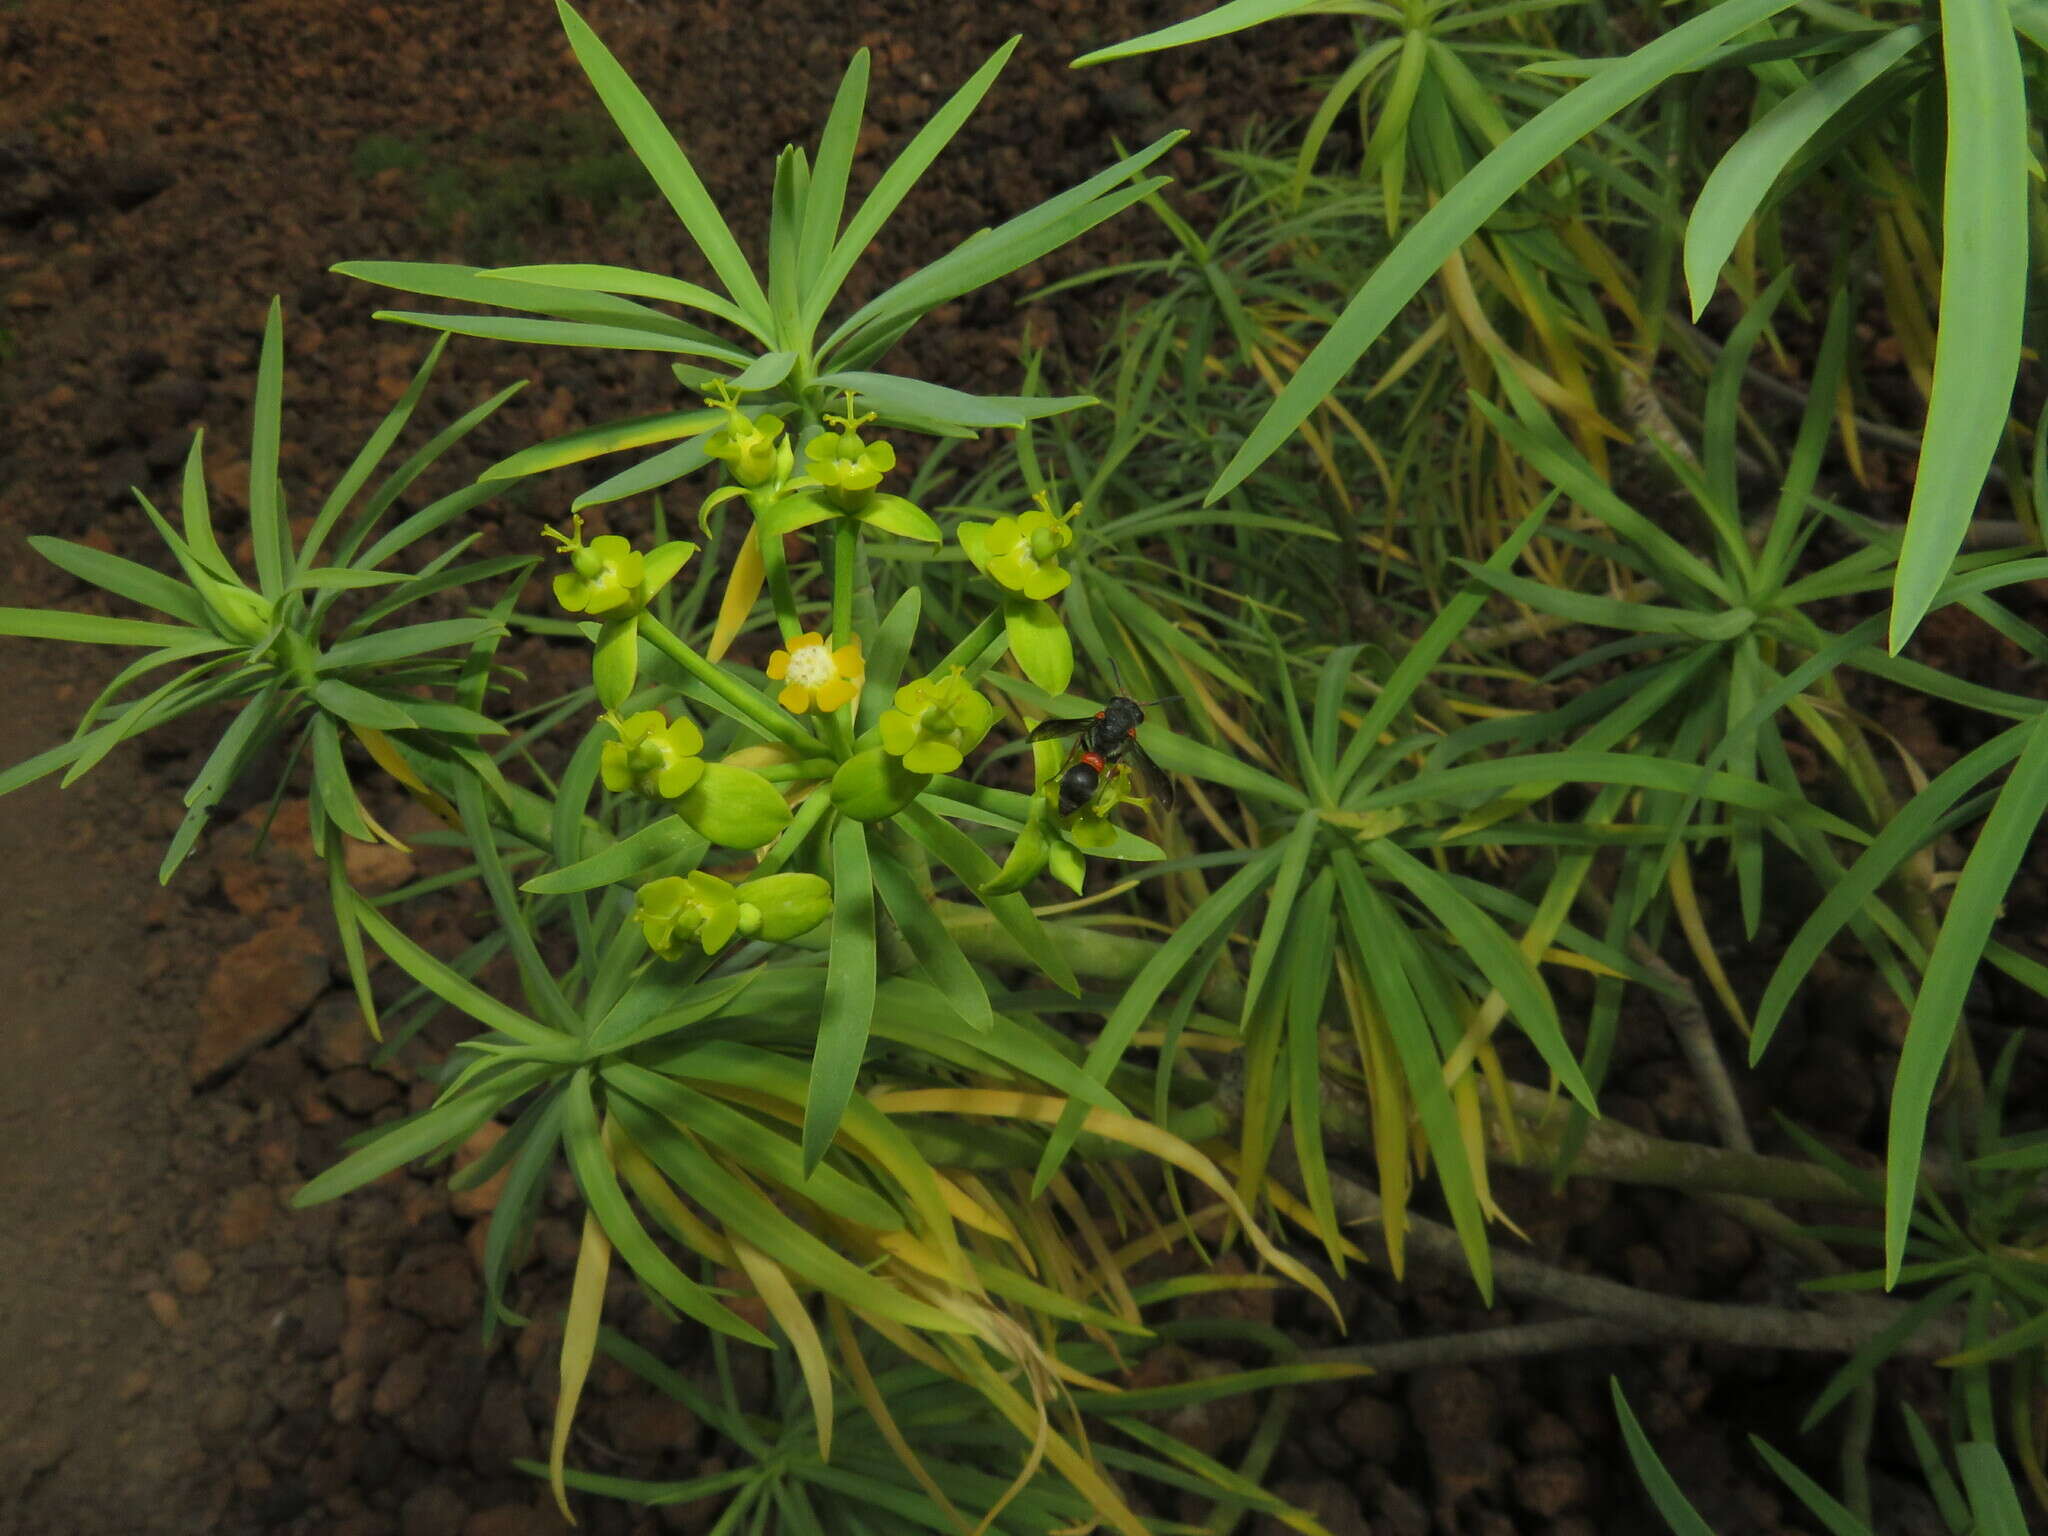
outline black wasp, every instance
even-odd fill
[[[1093,799],[1108,768],[1128,758],[1144,793],[1166,806],[1172,802],[1171,784],[1153,767],[1137,740],[1137,729],[1145,720],[1144,710],[1177,700],[1179,694],[1141,704],[1121,695],[1111,697],[1104,708],[1092,716],[1046,720],[1032,730],[1028,739],[1034,742],[1077,736],[1076,749],[1059,779],[1059,813],[1070,817]]]

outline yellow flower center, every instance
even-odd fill
[[[837,677],[837,668],[827,647],[822,644],[799,646],[791,654],[787,674],[788,682],[815,690]]]

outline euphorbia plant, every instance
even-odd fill
[[[976,1395],[1014,1438],[1016,1486],[986,1490],[991,1521],[1042,1464],[1072,1489],[1064,1503],[1133,1536],[1145,1529],[1059,1402],[1074,1388],[1113,1395],[1115,1354],[1069,1346],[1149,1333],[1088,1202],[1088,1163],[1057,1180],[1066,1227],[1036,1211],[1028,1184],[992,1171],[1035,1162],[1048,1126],[1077,1123],[1092,1153],[1146,1154],[1207,1189],[1270,1266],[1330,1300],[1317,1277],[1279,1249],[1213,1158],[1081,1068],[1078,1047],[1005,990],[1026,969],[1078,998],[1082,973],[1128,963],[1089,929],[1047,925],[982,844],[1027,840],[1040,796],[992,790],[972,778],[1000,720],[985,683],[1007,658],[1055,692],[1070,682],[1073,650],[1056,608],[1077,509],[969,524],[961,535],[990,577],[986,613],[960,645],[930,645],[915,589],[876,614],[866,565],[875,540],[943,543],[947,530],[894,484],[894,430],[965,436],[1086,401],[982,398],[873,370],[892,344],[932,307],[1036,259],[1161,184],[1137,175],[1172,138],[959,248],[819,332],[852,264],[991,82],[1007,47],[916,137],[851,219],[841,219],[867,72],[862,55],[839,92],[814,165],[793,149],[778,162],[765,284],[755,279],[676,141],[600,42],[565,4],[568,38],[606,106],[717,272],[724,294],[659,275],[577,265],[496,272],[377,262],[346,269],[399,287],[548,317],[397,316],[460,335],[673,351],[694,405],[528,449],[370,541],[415,476],[506,396],[457,421],[349,512],[410,415],[445,342],[292,547],[277,479],[283,329],[275,307],[266,332],[251,460],[252,584],[220,553],[194,448],[179,533],[149,508],[186,582],[72,545],[41,545],[62,567],[166,614],[174,624],[7,610],[0,633],[152,646],[89,710],[76,741],[9,772],[0,790],[69,763],[79,773],[118,741],[205,702],[246,700],[194,787],[164,874],[189,851],[220,792],[288,725],[311,744],[315,845],[328,855],[336,917],[372,1028],[379,985],[370,950],[479,1031],[452,1052],[432,1106],[371,1132],[296,1196],[301,1206],[343,1195],[416,1158],[445,1155],[494,1118],[507,1130],[455,1183],[506,1176],[484,1246],[485,1327],[518,1322],[506,1289],[552,1171],[565,1163],[586,1205],[548,1471],[565,1510],[568,1430],[599,1340],[605,1279],[617,1254],[661,1305],[730,1340],[788,1344],[827,1458],[838,1395],[850,1387],[921,1488],[936,1488],[890,1420],[849,1320]],[[351,786],[342,736],[465,836],[519,995],[502,998],[414,941],[391,910],[348,885],[342,839],[382,835]],[[398,629],[388,621],[406,603],[467,582],[528,574],[547,556],[555,605],[591,648],[593,697],[561,773],[529,790],[479,747],[495,654],[520,594],[516,581],[485,614]],[[699,552],[693,543],[586,534],[578,510],[712,468],[699,516],[739,499],[753,517],[710,633],[677,625],[669,586]],[[465,538],[412,574],[377,568],[514,477],[655,441],[680,445],[578,497],[567,525],[531,531],[532,552],[458,565]],[[1080,852],[1145,860],[1159,851],[1113,819],[1127,792],[1115,774],[1063,835],[1057,873],[1078,887]],[[1217,1466],[1173,1453],[1155,1465],[1231,1500],[1299,1518]],[[768,675],[724,659],[760,622]],[[799,580],[786,541],[818,543],[821,577]],[[154,667],[192,665],[156,692],[121,700]],[[1288,1367],[1294,1381],[1350,1373],[1350,1367]],[[677,318],[642,301],[679,304],[722,329]],[[768,1318],[730,1305],[734,1287],[752,1291]],[[1148,1252],[1172,1246],[1171,1226],[1142,1239]],[[368,592],[345,622],[335,597]]]

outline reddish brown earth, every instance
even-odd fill
[[[549,1323],[574,1256],[567,1190],[553,1202],[514,1304],[544,1319],[515,1343],[476,1343],[478,1204],[404,1172],[339,1205],[293,1215],[283,1202],[356,1131],[423,1101],[417,1069],[444,1037],[376,1070],[332,963],[321,890],[291,806],[264,850],[243,800],[167,891],[153,880],[176,801],[218,723],[198,718],[120,752],[61,797],[52,780],[0,802],[0,975],[0,1533],[338,1532],[354,1536],[505,1536],[560,1528],[511,1458],[533,1453],[553,1399]],[[435,167],[465,165],[474,185],[520,174],[594,105],[542,0],[258,0],[206,8],[128,0],[0,0],[0,603],[93,603],[27,551],[25,535],[56,532],[153,562],[158,552],[129,486],[164,504],[195,425],[231,511],[246,488],[246,418],[265,303],[281,293],[289,322],[285,478],[302,499],[323,487],[405,384],[425,338],[369,318],[386,296],[327,272],[346,258],[463,259],[481,238],[535,260],[615,261],[701,275],[665,208],[560,194],[483,231],[436,203]],[[1295,110],[1295,79],[1345,33],[1326,19],[1089,75],[1065,71],[1075,52],[1176,19],[1176,10],[1132,0],[830,7],[590,0],[584,13],[678,125],[712,190],[750,240],[774,151],[813,134],[852,48],[877,51],[864,174],[1012,32],[1026,39],[1010,70],[864,270],[870,288],[1100,167],[1109,149],[1179,125],[1213,148],[1252,113]],[[1739,1433],[1755,1427],[1790,1447],[1793,1403],[1780,1363],[1673,1349],[1396,1377],[1311,1397],[1276,1477],[1334,1533],[1579,1536],[1647,1526],[1615,1448],[1604,1393],[1613,1368],[1724,1536],[1784,1529],[1784,1501],[1755,1475]],[[1506,1193],[1550,1256],[1689,1295],[1766,1296],[1775,1282],[1745,1233],[1682,1219],[1677,1201],[1576,1187],[1566,1202],[1511,1180]],[[447,486],[535,439],[666,402],[660,364],[458,342],[435,383],[435,425],[511,380],[534,383],[445,468]],[[1135,218],[1001,290],[956,304],[905,345],[904,368],[963,388],[1014,389],[1021,291],[1155,241]],[[0,764],[56,744],[114,665],[110,656],[0,641]],[[691,1424],[600,1370],[576,1449],[586,1465],[636,1476],[683,1475],[712,1452]],[[1479,1313],[1455,1278],[1371,1274],[1342,1290],[1357,1340],[1527,1319],[1528,1308]],[[1700,1132],[1698,1105],[1656,1036],[1617,1064],[1610,1111],[1672,1135]],[[1862,1045],[1821,1037],[1809,1107],[1832,1109],[1847,1140],[1868,1130],[1879,1081]],[[527,548],[567,494],[555,481],[485,514],[487,548]],[[589,1505],[584,1527],[603,1532],[702,1531],[711,1512]],[[623,1288],[615,1304],[632,1332],[686,1366],[696,1353]],[[566,685],[583,662],[526,645],[536,690]],[[428,907],[415,920],[426,942],[460,946],[461,914]],[[376,166],[365,138],[403,139],[422,163]],[[1076,300],[1039,325],[1081,334],[1091,318]],[[371,889],[409,877],[403,860],[359,869]],[[1223,1451],[1249,1428],[1227,1419],[1196,1429]]]

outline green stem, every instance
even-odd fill
[[[834,565],[831,601],[831,644],[836,647],[849,643],[853,637],[852,610],[858,575],[859,538],[862,524],[855,517],[838,518],[834,533],[833,558]]]
[[[806,756],[815,755],[819,745],[816,738],[685,643],[650,614],[641,615],[639,634],[750,721],[766,736],[780,741]]]
[[[782,533],[769,530],[764,509],[756,509],[754,533],[757,549],[762,561],[779,630],[787,647],[802,631],[795,594],[789,575]]]

